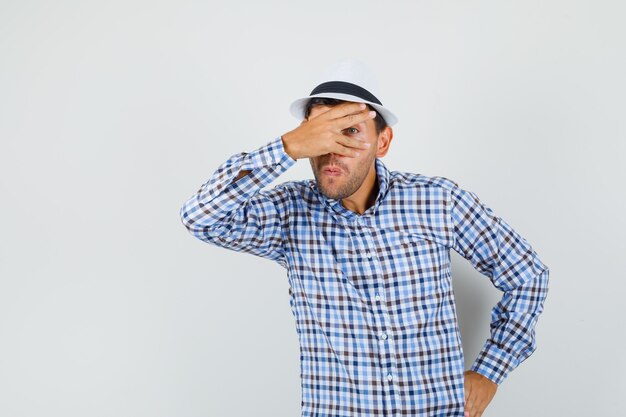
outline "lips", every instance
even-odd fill
[[[343,174],[341,168],[328,166],[323,169],[323,172],[328,175],[332,175],[334,176]]]

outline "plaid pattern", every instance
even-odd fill
[[[290,181],[262,190],[296,162],[284,150],[280,135],[254,152],[233,154],[180,209],[181,221],[196,238],[214,245],[274,260],[288,271],[290,303],[299,337],[302,416],[464,416],[464,359],[451,280],[449,248],[458,252],[505,294],[492,311],[490,336],[471,368],[500,385],[510,372],[535,351],[534,329],[548,290],[548,271],[528,242],[480,201],[474,193],[461,189],[458,184],[444,177],[389,171],[379,158],[375,160],[380,190],[375,204],[361,216],[344,208],[338,200],[328,199],[318,192],[315,180]],[[239,171],[249,169],[252,173],[233,183]]]

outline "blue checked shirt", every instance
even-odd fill
[[[344,208],[339,200],[328,199],[318,191],[315,180],[288,181],[269,189],[263,189],[297,162],[285,152],[280,135],[254,152],[233,154],[182,207],[179,214],[188,231],[203,242],[273,260],[287,270],[290,303],[300,344],[301,416],[365,417],[374,416],[464,416],[464,358],[451,279],[450,248],[461,254],[504,295],[491,312],[490,335],[471,368],[499,385],[513,369],[532,354],[536,347],[534,329],[547,293],[549,272],[529,243],[474,195],[446,177],[389,171],[379,158],[375,161],[380,191],[374,205],[361,215]],[[234,183],[241,170],[253,171]]]

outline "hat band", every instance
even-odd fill
[[[338,81],[329,81],[321,84],[314,88],[314,89],[310,94],[311,96],[316,94],[325,93],[342,93],[352,95],[377,104],[382,105],[382,103],[372,94],[367,90],[357,85],[348,82]]]

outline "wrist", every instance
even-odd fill
[[[293,143],[292,139],[291,132],[284,133],[286,134],[281,135],[281,138],[285,152],[286,153],[294,160],[300,159],[299,158],[299,157],[293,148]]]

